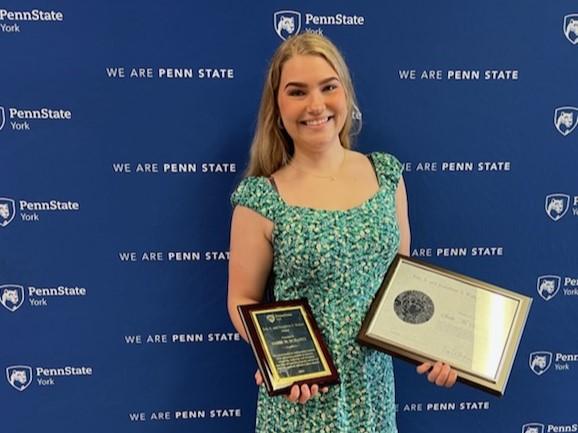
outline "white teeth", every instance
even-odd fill
[[[309,126],[315,126],[320,125],[326,123],[329,119],[329,117],[325,117],[325,118],[314,120],[309,120],[304,123]]]

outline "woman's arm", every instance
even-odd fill
[[[238,305],[259,303],[262,298],[267,278],[271,269],[273,260],[272,237],[273,223],[253,210],[242,206],[236,206],[232,216],[229,267],[228,296],[228,310],[232,323],[242,338],[248,341],[240,316],[237,310]],[[284,397],[293,402],[299,402],[303,404],[321,392],[325,394],[328,390],[327,386],[320,389],[317,384],[310,386],[304,384],[300,387],[296,385],[293,386],[289,395]],[[263,384],[263,380],[258,370],[255,375],[256,382],[259,386]]]
[[[411,238],[408,214],[407,196],[403,177],[400,178],[396,192],[396,210],[398,225],[400,233],[400,240],[399,253],[410,256],[410,242]],[[434,383],[439,386],[448,387],[452,387],[455,383],[457,379],[457,372],[448,365],[441,362],[432,363],[426,362],[417,367],[418,374],[428,373],[427,378],[429,382]]]
[[[271,237],[273,226],[272,222],[256,212],[244,206],[236,206],[233,212],[231,227],[228,288],[228,311],[233,325],[242,338],[248,340],[236,306],[246,304],[254,304],[261,301],[267,278],[272,266],[273,256]]]
[[[398,252],[407,256],[410,256],[410,244],[411,238],[408,211],[407,196],[404,181],[401,175],[396,192],[396,209],[397,219],[400,235],[400,243]]]

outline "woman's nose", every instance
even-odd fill
[[[322,114],[325,109],[325,101],[323,96],[321,92],[317,91],[310,92],[308,107],[308,112],[312,114]]]

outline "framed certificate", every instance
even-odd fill
[[[282,301],[266,304],[241,305],[238,308],[259,368],[270,396],[288,394],[293,384],[316,384],[323,386],[339,383],[339,376],[306,299],[288,301]]]
[[[398,254],[389,269],[365,319],[358,335],[358,342],[414,362],[443,361],[457,370],[459,380],[499,396],[503,395],[531,305],[532,299],[514,292],[435,266]]]

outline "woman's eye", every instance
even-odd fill
[[[289,93],[290,96],[303,96],[304,94],[303,90],[295,89],[294,90],[290,90]]]

